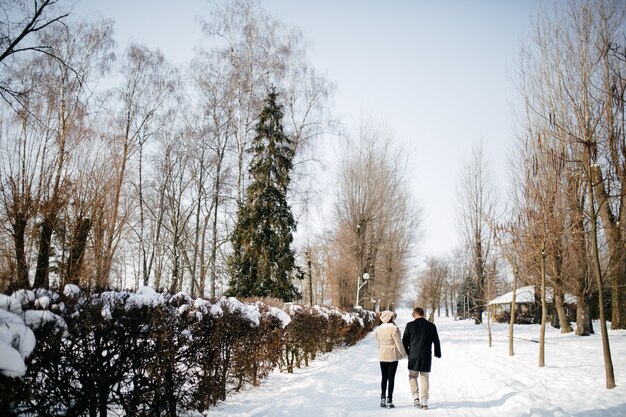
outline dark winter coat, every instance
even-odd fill
[[[418,318],[413,321],[408,323],[405,328],[402,340],[403,344],[408,355],[408,369],[414,371],[427,372],[431,372],[432,356],[431,346],[434,345],[435,352],[435,356],[441,358],[441,352],[440,343],[436,327],[435,325],[424,318]]]

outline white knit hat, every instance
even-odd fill
[[[383,323],[388,323],[394,319],[395,315],[395,313],[391,311],[387,310],[385,310],[380,314],[380,318]]]

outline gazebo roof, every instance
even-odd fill
[[[516,304],[527,304],[534,303],[535,299],[535,287],[534,285],[522,287],[517,289],[515,298]],[[513,292],[512,291],[490,300],[489,305],[511,304]],[[570,294],[565,293],[564,300],[566,304],[576,304],[576,297]],[[546,288],[546,302],[552,302],[552,288]]]

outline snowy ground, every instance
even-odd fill
[[[274,373],[260,387],[233,396],[209,411],[209,415],[242,417],[281,416],[315,417],[324,416],[348,416],[355,417],[392,415],[398,417],[421,415],[436,416],[497,416],[560,417],[564,416],[595,417],[605,416],[620,417],[626,416],[626,331],[610,332],[612,353],[617,387],[611,390],[605,389],[605,377],[599,328],[595,328],[598,333],[589,337],[578,337],[571,334],[563,335],[548,325],[546,335],[546,367],[537,367],[539,345],[531,340],[539,340],[539,326],[516,326],[515,356],[508,357],[508,325],[497,324],[493,326],[494,346],[488,349],[486,326],[477,326],[469,321],[456,321],[442,317],[435,319],[442,343],[442,359],[434,358],[431,376],[430,409],[426,411],[415,409],[412,404],[406,369],[407,360],[401,361],[398,369],[394,399],[396,409],[380,409],[379,404],[379,369],[373,332],[353,348],[341,349],[317,359],[309,368],[297,370],[294,375]],[[408,313],[401,313],[398,319],[400,330],[410,319]]]

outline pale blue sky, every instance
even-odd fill
[[[339,0],[259,0],[261,6],[290,26],[299,27],[310,45],[309,61],[336,84],[335,111],[348,126],[356,124],[362,114],[373,116],[394,132],[396,140],[408,153],[413,194],[422,203],[425,213],[425,235],[421,247],[421,255],[443,255],[459,244],[456,216],[456,186],[461,165],[469,158],[473,144],[483,141],[485,152],[492,160],[496,180],[503,195],[507,182],[507,156],[514,143],[514,122],[512,109],[519,101],[515,87],[516,60],[521,46],[531,31],[531,19],[539,4],[539,0],[408,1]],[[203,0],[78,0],[74,14],[92,16],[94,12],[115,19],[116,38],[123,49],[131,39],[161,49],[170,61],[182,65],[193,56],[193,48],[201,39],[196,16],[207,16],[211,2]]]

